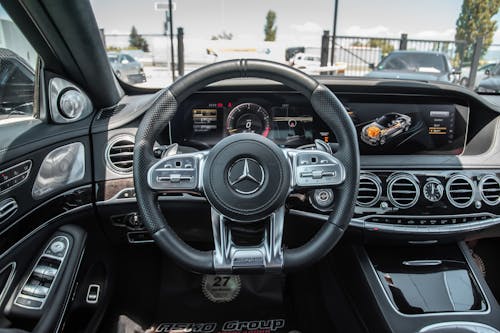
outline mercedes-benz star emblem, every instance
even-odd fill
[[[262,167],[256,160],[249,158],[241,158],[233,163],[230,168],[228,173],[228,177],[229,185],[237,192],[241,194],[252,194],[259,190],[262,186],[264,182],[264,171]]]

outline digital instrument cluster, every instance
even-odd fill
[[[174,138],[178,137],[198,147],[210,148],[224,137],[238,133],[255,133],[268,138],[283,147],[295,148],[311,144],[317,139],[330,143],[336,142],[335,136],[315,112],[309,102],[297,95],[274,95],[268,99],[253,95],[249,97],[242,97],[238,99],[223,99],[219,102],[196,100],[186,108],[185,117],[174,129]],[[419,102],[411,103],[365,102],[341,99],[345,106],[357,131],[361,155],[412,155],[425,154],[460,155],[464,150],[468,113],[468,106],[452,103],[427,103]]]
[[[328,142],[330,134],[323,122],[313,117],[310,110],[300,106],[294,106],[285,103],[277,106],[266,106],[253,102],[243,102],[231,107],[223,106],[219,104],[212,104],[205,107],[196,107],[191,110],[192,120],[192,139],[197,141],[202,140],[212,145],[224,137],[238,133],[256,133],[272,140],[279,145],[285,147],[297,147],[313,143],[317,137]]]

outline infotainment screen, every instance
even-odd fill
[[[385,155],[406,154],[459,154],[463,151],[465,140],[466,108],[452,104],[402,104],[398,105],[378,104],[350,104],[350,113],[357,131],[361,154],[381,154]]]
[[[435,99],[423,98],[412,101],[391,101],[377,102],[372,96],[371,100],[362,101],[356,100],[342,100],[355,126],[361,155],[408,155],[425,154],[458,155],[462,153],[465,145],[466,130],[469,110],[467,106],[449,99],[444,102]],[[188,144],[202,148],[210,148],[226,136],[248,132],[259,134],[268,138],[282,147],[296,148],[314,143],[315,138],[332,143],[336,142],[335,135],[314,111],[307,101],[296,95],[287,95],[287,98],[265,99],[259,96],[254,96],[237,100],[218,97],[220,101],[208,101],[201,103],[193,103],[185,114],[186,118],[173,127],[179,132],[173,132],[173,138],[180,137]]]

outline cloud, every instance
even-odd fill
[[[372,37],[370,36],[377,37],[393,37],[398,35],[396,34],[391,33],[389,29],[386,27],[382,25],[378,25],[373,27],[364,28],[356,25],[348,27],[345,31],[348,36],[363,36]]]
[[[323,30],[321,26],[316,23],[312,22],[306,22],[303,24],[294,24],[290,26],[293,31],[301,33],[313,34],[320,34]]]
[[[455,35],[455,29],[447,29],[443,31],[441,31],[427,30],[418,32],[408,37],[410,38],[420,39],[441,40],[453,40]]]

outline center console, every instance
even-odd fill
[[[500,327],[500,308],[478,268],[465,243],[447,245],[386,247],[372,245],[368,246],[354,245],[349,252],[353,257],[348,259],[360,273],[349,274],[359,281],[350,281],[355,287],[351,291],[358,310],[368,326],[376,332],[498,332],[492,327]]]
[[[378,248],[367,248],[368,255],[379,282],[394,310],[403,315],[410,315],[444,313],[483,313],[489,310],[489,305],[475,275],[462,254],[458,248],[453,246],[445,246],[436,251],[436,248],[406,248],[397,252],[390,251]]]

